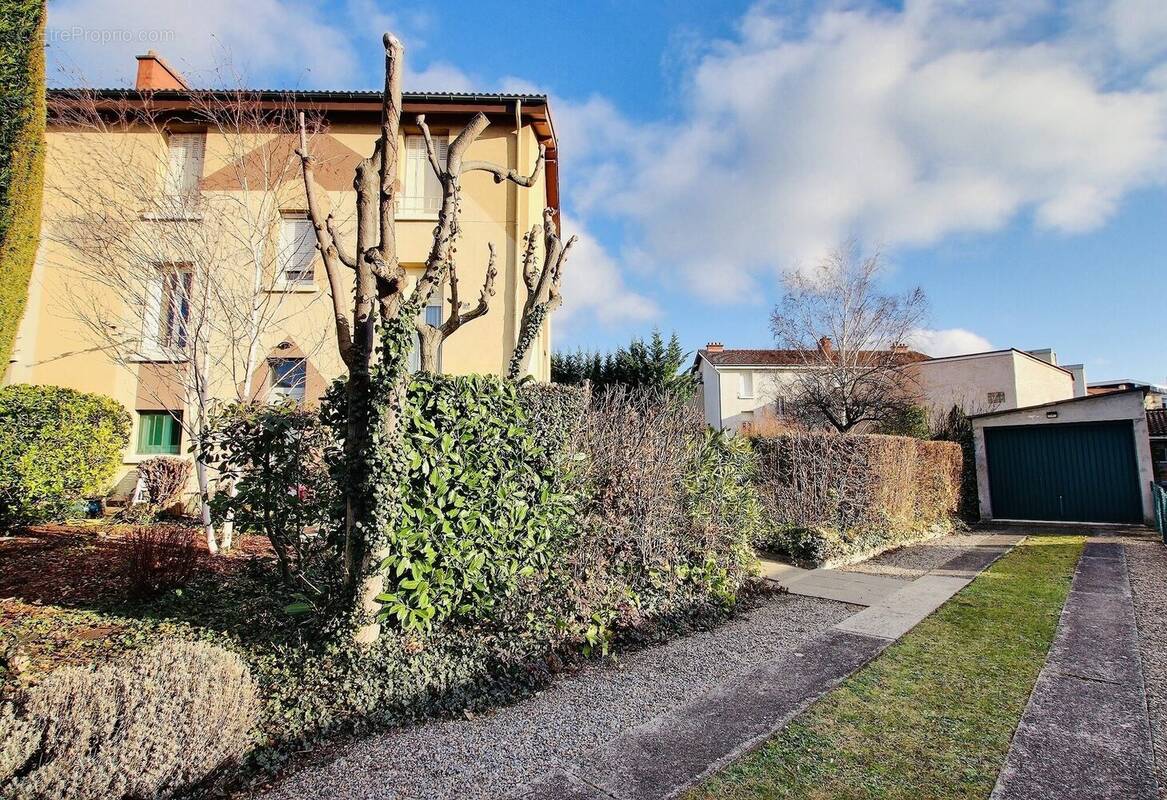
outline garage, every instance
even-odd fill
[[[1150,483],[1152,474],[1148,433],[1141,390],[1089,396],[1029,407],[973,416],[973,423],[981,515],[983,519],[1128,524],[1146,523],[1151,513]]]
[[[1053,425],[992,427],[984,431],[993,515],[1003,519],[1121,523],[1139,523],[1143,519],[1133,427],[1128,421]]]

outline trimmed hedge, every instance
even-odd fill
[[[26,302],[29,282],[39,241],[44,163],[45,95],[44,30],[46,14],[43,0],[0,0],[0,364],[7,366]]]
[[[814,566],[851,562],[897,546],[954,529],[961,490],[961,451],[957,444],[896,436],[795,432],[752,440],[758,460],[760,494],[771,526],[760,544],[797,563]]]
[[[0,389],[0,528],[16,524],[62,517],[76,501],[104,493],[121,462],[122,454],[129,441],[131,419],[125,409],[112,398],[54,386],[14,385]]]

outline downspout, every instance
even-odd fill
[[[514,218],[512,228],[514,246],[512,263],[512,271],[515,278],[514,290],[512,294],[514,306],[509,321],[509,347],[504,350],[507,354],[507,358],[503,365],[504,374],[512,353],[517,343],[518,327],[523,305],[519,298],[525,288],[524,277],[520,271],[521,240],[523,229],[519,212],[519,187],[513,182],[508,182],[509,189],[513,194]],[[521,98],[516,98],[514,114],[515,124],[515,139],[514,162],[511,166],[516,170],[520,169],[519,163],[522,126],[521,122],[522,102]]]

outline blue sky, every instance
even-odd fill
[[[1167,261],[1167,5],[1163,0],[917,0],[903,3],[855,2],[467,2],[427,3],[344,0],[317,4],[278,0],[173,2],[131,0],[51,0],[49,69],[58,81],[120,86],[133,79],[133,55],[152,45],[197,80],[227,58],[257,86],[371,88],[380,82],[379,32],[390,27],[407,43],[408,89],[538,90],[550,94],[560,139],[566,226],[583,237],[567,278],[567,304],[557,321],[556,347],[608,347],[655,327],[677,331],[688,349],[717,339],[729,346],[768,347],[767,315],[781,294],[781,275],[813,263],[827,248],[851,236],[884,254],[892,291],[920,284],[930,297],[931,317],[916,344],[935,355],[990,347],[1055,347],[1063,363],[1086,361],[1090,380],[1127,376],[1167,382],[1167,359],[1160,356],[1161,274]]]

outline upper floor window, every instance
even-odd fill
[[[205,134],[201,132],[195,133],[170,133],[167,140],[168,152],[162,190],[164,196],[170,198],[187,198],[197,193],[199,180],[202,176],[205,148]]]
[[[181,356],[188,343],[193,273],[189,264],[164,264],[159,266],[147,289],[147,299],[143,335],[143,350],[145,355],[171,358]]]
[[[440,210],[442,199],[442,185],[429,162],[424,137],[420,135],[410,135],[405,138],[406,149],[400,206],[400,211],[407,215],[423,214],[428,215],[435,214]],[[436,136],[434,143],[439,163],[445,165],[448,153],[448,139]]]
[[[987,401],[990,407],[998,406],[1004,404],[1005,400],[1005,393],[999,391],[987,392]]]
[[[316,236],[311,222],[304,213],[286,214],[281,217],[277,258],[278,264],[277,284],[288,286],[314,286],[314,265],[316,253]]]
[[[752,372],[741,372],[739,375],[739,397],[744,398],[750,398],[754,397],[753,375]]]

